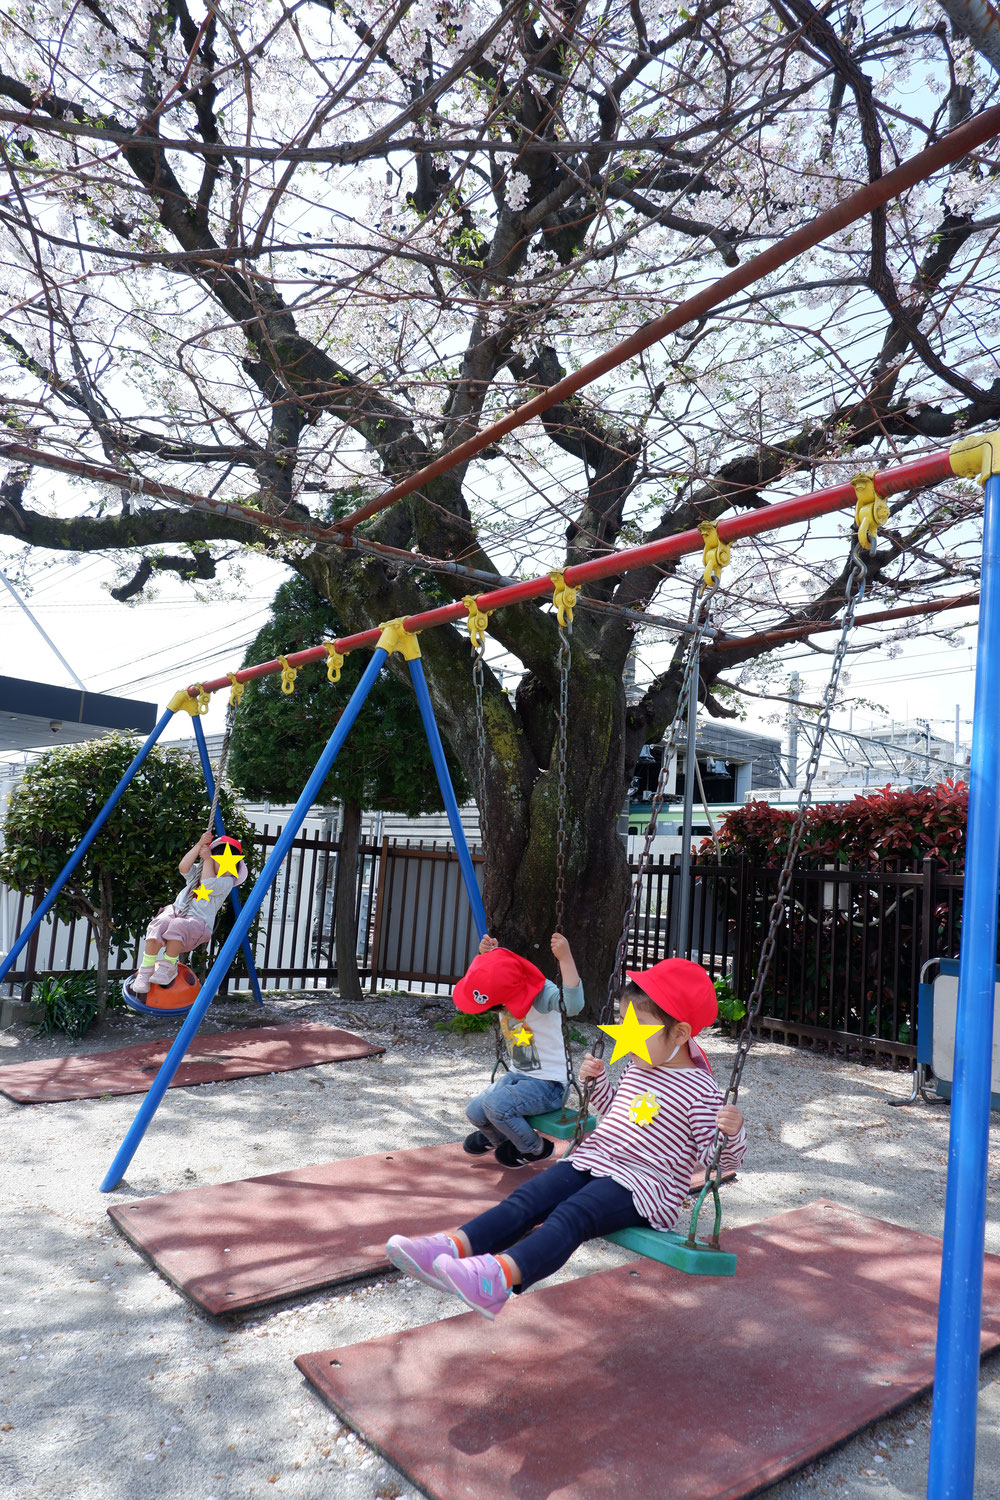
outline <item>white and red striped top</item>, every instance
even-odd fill
[[[710,1159],[716,1117],[724,1099],[709,1068],[700,1066],[689,1068],[647,1067],[631,1062],[615,1088],[606,1069],[592,1083],[591,1102],[601,1118],[596,1128],[575,1150],[569,1160],[576,1168],[613,1179],[631,1193],[637,1208],[655,1229],[672,1229],[690,1189],[690,1177],[695,1166]],[[723,1170],[736,1170],[746,1153],[747,1141],[745,1128],[724,1142],[720,1165]]]

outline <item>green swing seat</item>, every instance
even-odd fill
[[[579,1111],[563,1108],[527,1117],[527,1121],[535,1130],[544,1135],[559,1139],[572,1140],[576,1132]],[[594,1129],[598,1123],[596,1115],[588,1114],[584,1133],[588,1133]]]
[[[735,1275],[737,1258],[734,1253],[712,1249],[705,1241],[696,1240],[694,1248],[689,1245],[686,1236],[675,1231],[664,1231],[645,1226],[635,1226],[609,1233],[604,1238],[648,1258],[669,1266],[686,1274],[705,1276],[731,1277]]]
[[[696,1239],[694,1247],[689,1244],[687,1236],[677,1232],[657,1230],[647,1226],[636,1226],[609,1233],[604,1238],[647,1258],[669,1266],[686,1274],[703,1276],[732,1277],[736,1274],[736,1254],[712,1248],[706,1241]],[[528,1122],[542,1134],[559,1139],[573,1139],[580,1112],[562,1108],[553,1111],[528,1117]],[[597,1124],[597,1116],[588,1113],[585,1133],[589,1133]]]

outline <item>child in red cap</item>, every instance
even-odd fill
[[[711,1072],[690,1039],[716,1018],[717,1004],[713,983],[703,968],[685,959],[668,959],[644,972],[632,973],[620,1003],[623,1016],[631,1002],[641,1023],[662,1028],[647,1040],[650,1062],[635,1056],[615,1087],[603,1062],[587,1053],[580,1070],[581,1079],[593,1079],[592,1103],[602,1117],[592,1134],[569,1156],[532,1178],[499,1204],[453,1231],[417,1238],[394,1236],[387,1242],[387,1258],[400,1269],[436,1287],[451,1291],[491,1320],[512,1295],[556,1271],[583,1241],[635,1225],[672,1229],[689,1189],[692,1167],[711,1159],[716,1128],[726,1137],[720,1161],[721,1170],[734,1170],[744,1158],[747,1145],[742,1113],[735,1105],[726,1105]]]
[[[481,940],[480,951],[453,992],[454,1003],[460,1011],[477,1015],[497,1008],[509,1071],[469,1102],[465,1113],[475,1129],[465,1139],[464,1150],[478,1156],[491,1150],[503,1166],[515,1169],[551,1155],[554,1146],[531,1126],[526,1117],[559,1108],[569,1081],[562,1033],[558,988],[529,960],[499,946],[496,939],[486,936]],[[578,1015],[585,1003],[580,979],[567,939],[558,932],[551,937],[551,949],[559,964],[567,1016]]]
[[[176,976],[179,955],[209,942],[217,913],[234,887],[243,883],[247,875],[240,842],[226,835],[216,836],[207,831],[179,862],[179,873],[185,877],[185,886],[171,904],[161,909],[148,925],[141,965],[131,983],[133,994],[147,994],[152,983],[167,987]],[[219,865],[231,868],[228,873],[219,873]]]

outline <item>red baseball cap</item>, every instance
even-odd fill
[[[648,970],[636,972],[627,971],[627,979],[641,988],[654,1004],[665,1011],[676,1020],[689,1023],[693,1037],[718,1018],[718,1002],[713,981],[702,966],[684,958],[669,958],[658,963]]]
[[[475,1014],[497,1007],[504,1007],[517,1019],[523,1019],[544,986],[545,977],[535,965],[514,952],[499,947],[474,958],[466,973],[454,988],[453,1001],[460,1011]]]
[[[237,853],[242,855],[243,851],[241,842],[234,837],[226,835],[221,835],[214,839],[210,847],[210,851],[214,851],[223,846],[231,847]]]

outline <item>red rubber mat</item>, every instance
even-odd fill
[[[456,1143],[357,1158],[217,1185],[180,1191],[110,1208],[108,1213],[125,1236],[170,1282],[207,1312],[215,1315],[267,1303],[390,1269],[383,1248],[391,1233],[415,1234],[467,1220],[507,1195],[534,1167],[512,1172],[499,1166],[492,1155],[473,1159]]]
[[[181,1087],[291,1070],[380,1054],[386,1050],[345,1031],[316,1024],[300,1024],[233,1031],[197,1038],[169,1087]],[[47,1059],[0,1067],[0,1092],[17,1103],[45,1103],[147,1092],[173,1039],[145,1043],[102,1053]]]
[[[941,1244],[925,1236],[822,1201],[727,1234],[723,1242],[740,1256],[735,1280],[685,1277],[649,1260],[535,1290],[511,1303],[492,1325],[474,1313],[355,1345],[302,1356],[295,1363],[333,1410],[434,1500],[620,1500],[621,1496],[667,1497],[671,1500],[737,1500],[757,1494],[926,1390],[932,1383]],[[1000,1346],[1000,1256],[986,1257],[983,1352]]]

